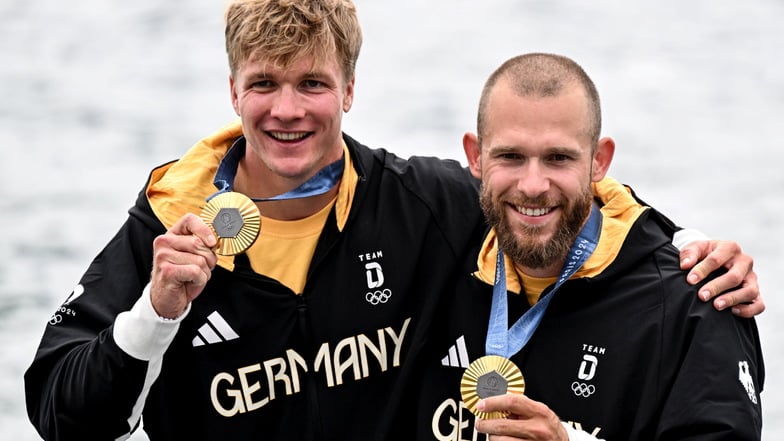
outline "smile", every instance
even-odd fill
[[[282,141],[294,141],[303,139],[308,136],[311,132],[281,132],[269,131],[268,134],[273,138]]]
[[[543,216],[548,214],[553,211],[553,208],[527,208],[523,207],[515,206],[515,208],[519,213],[527,216],[536,217]]]

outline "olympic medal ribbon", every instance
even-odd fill
[[[333,188],[342,177],[345,161],[342,155],[341,158],[321,169],[313,176],[296,188],[285,193],[267,198],[249,198],[255,202],[304,198],[324,194]],[[207,202],[221,193],[233,191],[234,180],[237,172],[240,160],[244,156],[246,148],[245,138],[241,136],[233,145],[221,161],[215,175],[214,184],[219,191],[207,198]]]
[[[342,177],[345,161],[343,157],[320,170],[312,177],[296,188],[282,194],[267,198],[251,198],[232,189],[240,161],[245,154],[246,146],[245,138],[241,137],[235,142],[221,161],[214,179],[214,184],[218,191],[207,198],[207,204],[202,210],[201,217],[213,230],[217,238],[216,253],[222,255],[235,255],[246,251],[255,241],[261,229],[261,217],[256,202],[304,198],[326,193],[336,185]]]
[[[551,299],[562,284],[578,271],[595,249],[599,239],[602,221],[601,213],[597,205],[593,205],[588,220],[581,230],[571,248],[554,288],[517,320],[512,327],[508,329],[508,312],[505,264],[502,249],[498,249],[490,319],[486,341],[486,355],[472,362],[462,376],[460,390],[462,399],[468,409],[480,419],[505,418],[510,415],[508,411],[482,412],[477,410],[477,404],[482,398],[509,393],[525,393],[525,380],[519,368],[511,361],[511,357],[522,349],[532,336],[542,319]]]

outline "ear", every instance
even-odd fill
[[[353,103],[355,76],[354,75],[346,85],[343,101],[343,110],[346,114],[351,108]]]
[[[480,179],[482,175],[481,166],[481,149],[479,145],[477,135],[468,132],[463,135],[463,144],[464,150],[470,171],[475,178]]]
[[[615,144],[613,139],[609,137],[604,137],[598,141],[596,150],[593,157],[592,180],[593,182],[597,182],[604,178],[607,173],[614,155],[615,148]]]
[[[235,113],[239,116],[241,116],[239,110],[238,99],[238,95],[235,86],[235,82],[233,78],[233,74],[230,74],[229,76],[230,94],[232,103],[232,107],[234,108]]]

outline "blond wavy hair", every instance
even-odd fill
[[[225,18],[225,40],[229,66],[233,76],[244,62],[257,57],[284,69],[305,56],[313,56],[316,65],[322,64],[336,54],[347,81],[353,77],[362,42],[362,34],[354,4],[349,0],[234,0],[227,7]]]

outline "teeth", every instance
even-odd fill
[[[517,207],[518,212],[524,215],[535,217],[542,216],[547,214],[552,211],[552,208],[533,208]]]
[[[301,139],[307,136],[307,132],[289,133],[291,132],[270,132],[271,136],[279,140],[288,141],[296,140]]]

